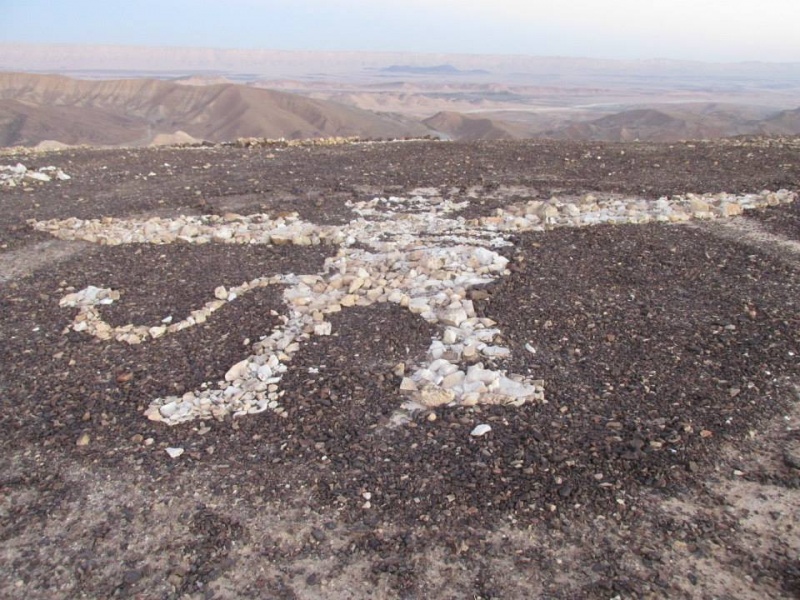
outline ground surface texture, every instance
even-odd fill
[[[519,200],[614,193],[654,199],[664,194],[800,190],[800,149],[797,140],[607,145],[542,142],[459,144],[428,142],[285,148],[218,147],[6,153],[0,163],[60,167],[71,179],[0,188],[0,595],[9,598],[738,598],[792,598],[800,595],[800,265],[800,202],[756,211],[725,221],[567,228],[521,233],[504,252],[511,272],[473,294],[476,312],[497,322],[512,355],[497,366],[545,380],[547,403],[422,410],[405,426],[390,426],[391,413],[403,402],[395,366],[425,354],[435,329],[419,317],[391,303],[351,308],[331,316],[332,335],[312,337],[292,359],[281,383],[286,417],[271,413],[167,426],[142,416],[150,401],[219,380],[286,311],[279,286],[261,288],[225,305],[204,323],[151,343],[131,346],[65,330],[75,313],[58,305],[67,291],[93,285],[121,290],[122,301],[101,309],[113,325],[182,318],[213,296],[215,289],[275,273],[318,273],[332,246],[128,245],[110,247],[62,241],[32,230],[27,220],[296,212],[306,221],[341,226],[356,217],[344,203],[382,196],[409,197],[416,188],[436,188],[444,198],[474,197],[461,214],[474,219]],[[492,426],[482,438],[469,435],[478,423]],[[177,459],[168,456],[167,447],[185,449]]]

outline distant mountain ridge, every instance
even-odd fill
[[[194,72],[214,72],[220,74],[253,74],[254,78],[297,77],[322,73],[332,76],[368,69],[380,69],[392,65],[410,65],[418,67],[434,64],[450,64],[461,70],[488,70],[494,75],[525,73],[533,75],[554,74],[570,77],[576,74],[600,74],[616,77],[624,73],[660,77],[684,73],[693,76],[758,77],[773,85],[777,81],[800,81],[800,63],[766,63],[762,62],[716,63],[661,59],[639,60],[619,60],[508,54],[497,55],[390,52],[326,51],[290,51],[286,50],[155,47],[112,45],[48,44],[0,43],[0,69],[51,72],[66,72],[65,64],[75,71],[103,71],[172,72],[184,75]]]
[[[56,75],[35,75],[19,73],[0,73],[0,145],[33,145],[45,140],[55,140],[68,144],[119,145],[144,145],[179,134],[181,138],[220,142],[242,137],[269,137],[290,139],[333,136],[400,137],[428,133],[421,124],[399,117],[378,114],[326,101],[311,99],[287,93],[227,83],[202,86],[182,85],[174,82],[148,79],[94,81],[78,80]]]
[[[567,124],[552,130],[541,132],[538,137],[563,140],[620,142],[635,141],[653,141],[670,142],[697,139],[712,139],[742,135],[800,135],[800,109],[780,111],[764,119],[747,119],[733,113],[720,110],[703,110],[642,108],[629,110],[591,120]]]
[[[0,146],[35,146],[44,142],[77,145],[82,144],[108,146],[183,143],[197,141],[223,142],[242,137],[259,137],[292,139],[343,136],[371,138],[397,138],[433,134],[454,141],[518,139],[532,137],[583,141],[673,141],[717,138],[738,135],[800,135],[800,108],[783,110],[718,103],[680,103],[641,106],[602,116],[573,114],[569,120],[542,118],[536,120],[508,112],[483,110],[483,94],[509,95],[502,87],[461,90],[461,104],[457,110],[440,110],[426,119],[424,108],[434,106],[436,94],[406,98],[407,107],[416,99],[422,110],[413,115],[381,110],[381,95],[371,95],[372,103],[357,107],[347,93],[325,99],[228,82],[217,78],[193,78],[171,81],[156,79],[82,80],[60,76],[0,72]],[[447,100],[451,93],[443,88],[438,94]]]
[[[429,66],[399,65],[393,65],[381,69],[381,72],[389,73],[402,74],[437,75],[487,75],[491,72],[482,69],[462,70],[450,64],[441,64],[443,65]]]

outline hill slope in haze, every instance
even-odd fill
[[[763,121],[760,125],[762,131],[766,134],[775,134],[796,133],[800,132],[800,108],[789,110],[782,111],[771,117]]]
[[[389,115],[379,115],[355,108],[286,93],[232,84],[189,86],[167,81],[148,79],[97,81],[76,80],[60,76],[0,73],[0,145],[35,145],[44,140],[57,140],[63,143],[109,145],[148,144],[159,136],[181,133],[195,139],[219,142],[241,137],[300,138],[339,136],[396,137],[425,134],[427,130],[418,123]]]
[[[783,111],[761,118],[748,114],[746,108],[722,107],[713,103],[708,105],[632,109],[591,120],[570,123],[541,133],[540,137],[564,140],[622,142],[630,141],[673,142],[685,140],[714,139],[739,135],[767,134],[774,135],[794,135],[800,133],[800,109]]]
[[[470,116],[457,112],[443,111],[423,121],[424,124],[436,133],[443,134],[450,139],[462,141],[519,139],[523,136],[513,131],[513,124],[509,124],[502,121]]]

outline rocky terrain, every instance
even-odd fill
[[[541,141],[453,143],[427,141],[288,145],[262,142],[179,148],[7,150],[0,155],[0,238],[0,418],[5,434],[0,442],[0,588],[4,597],[311,598],[597,598],[796,597],[800,591],[800,536],[797,530],[800,472],[800,311],[800,138],[742,138],[715,142],[628,144]]]

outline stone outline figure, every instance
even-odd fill
[[[611,196],[600,200],[590,194],[574,202],[530,200],[497,210],[493,216],[469,220],[455,214],[469,204],[441,198],[436,189],[426,189],[409,198],[382,198],[346,204],[358,217],[343,226],[318,225],[300,219],[296,214],[274,218],[264,214],[138,219],[115,219],[31,221],[33,227],[63,239],[82,240],[108,245],[146,243],[214,243],[296,245],[334,244],[340,247],[319,273],[277,275],[257,278],[232,288],[217,287],[212,298],[180,322],[113,327],[103,320],[97,307],[120,300],[118,291],[91,286],[61,298],[60,306],[78,309],[70,328],[103,339],[132,344],[144,343],[205,321],[213,312],[251,290],[270,285],[284,285],[283,298],[289,313],[280,317],[283,324],[251,345],[251,355],[229,368],[224,379],[183,395],[153,399],[146,417],[172,425],[191,420],[245,415],[271,410],[286,416],[280,381],[293,355],[310,336],[331,334],[327,315],[352,307],[387,302],[398,304],[439,327],[422,364],[414,365],[399,387],[409,397],[392,420],[400,424],[411,411],[445,405],[504,404],[517,405],[544,400],[544,382],[493,367],[512,352],[495,341],[500,333],[493,320],[477,317],[467,291],[505,275],[508,260],[495,249],[510,245],[510,234],[559,226],[581,226],[605,223],[679,222],[737,215],[745,209],[794,201],[795,195],[784,190],[737,196],[725,194],[663,198],[656,201]]]

